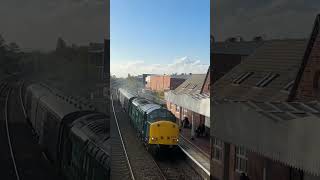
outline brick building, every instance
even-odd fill
[[[95,66],[97,74],[96,73],[97,77],[95,77],[99,80],[102,80],[104,77],[104,68],[105,70],[104,64],[105,66],[104,51],[105,47],[104,43],[91,43],[89,44],[88,53],[88,61],[91,65]]]
[[[212,146],[211,159],[211,178],[222,180],[239,180],[240,173],[244,172],[253,180],[309,180],[320,179],[320,156],[319,151],[320,143],[316,140],[319,136],[320,120],[320,102],[309,102],[319,99],[317,95],[319,58],[318,54],[320,50],[319,42],[319,17],[318,15],[311,37],[307,40],[274,40],[266,41],[251,55],[247,57],[245,61],[237,66],[213,84],[213,89],[211,102],[213,118],[211,132],[211,142]]]
[[[191,77],[188,75],[151,75],[146,78],[147,85],[146,83],[146,88],[151,90],[154,91],[164,91],[173,90],[175,89],[181,84],[189,77]]]
[[[213,42],[211,46],[211,66],[214,70],[212,74],[212,79],[214,83],[216,81],[229,71],[237,65],[242,62],[243,59],[254,52],[256,48],[263,44],[263,41],[237,41],[231,42],[225,41],[227,42]]]
[[[167,107],[178,119],[180,124],[183,118],[186,117],[189,119],[193,126],[191,129],[195,130],[199,124],[205,124],[208,133],[209,135],[210,121],[210,92],[209,88],[210,80],[210,73],[208,70],[207,74],[194,74],[174,90],[165,93],[165,96]]]
[[[107,97],[109,92],[109,88],[110,68],[109,62],[110,56],[110,40],[108,40],[104,39],[104,43],[90,43],[88,49],[88,62],[89,66],[93,67],[93,69],[90,69],[89,73],[93,73],[89,75],[95,79],[90,79],[96,82],[96,86],[91,89],[90,98],[93,99],[105,97]]]

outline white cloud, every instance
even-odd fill
[[[111,63],[111,73],[112,75],[116,75],[118,77],[127,77],[128,73],[132,75],[140,75],[144,73],[161,74],[169,74],[176,73],[180,74],[183,73],[204,74],[207,72],[209,65],[207,64],[202,64],[200,60],[195,59],[188,57],[183,57],[181,58],[173,60],[175,61],[171,64],[148,64],[143,61],[132,61],[125,63],[118,64],[116,63]]]

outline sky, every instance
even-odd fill
[[[57,39],[60,36],[70,44],[73,43],[85,45],[91,42],[103,42],[104,37],[108,35],[108,23],[107,12],[108,14],[107,0],[0,0],[0,34],[9,42],[15,42],[25,50],[50,50],[55,48]]]
[[[110,39],[111,73],[122,77],[127,76],[129,72],[134,75],[145,73],[155,73],[159,74],[168,73],[206,73],[210,62],[210,0],[157,0],[111,0],[110,25]]]
[[[231,0],[212,0],[211,9],[211,32],[214,36],[216,41],[224,41],[226,38],[240,35],[246,40],[250,40],[255,36],[262,36],[266,39],[303,38],[307,38],[311,33],[314,21],[317,14],[320,13],[320,0],[265,0],[261,1],[253,0],[243,0],[239,1]]]

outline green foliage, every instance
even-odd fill
[[[12,43],[7,44],[2,36],[0,34],[0,62],[1,70],[5,72],[6,73],[10,73],[15,72],[19,70],[19,62],[21,59],[23,55],[23,52],[22,54],[19,47],[16,43],[10,42]]]
[[[57,41],[56,50],[57,51],[59,51],[65,49],[67,46],[66,42],[60,37],[59,37]]]
[[[138,90],[143,88],[143,84],[142,81],[140,81],[133,76],[129,76],[131,77],[126,78],[125,83],[126,88],[130,89],[132,91],[138,91]]]
[[[79,47],[73,44],[72,47],[67,46],[65,42],[61,39],[62,40],[58,40],[59,47],[54,51],[45,53],[43,52],[33,52],[28,54],[23,60],[24,69],[28,69],[32,78],[32,79],[41,81],[45,82],[65,91],[69,94],[77,95],[86,96],[90,87],[94,87],[95,83],[94,78],[91,72],[96,71],[92,65],[88,64],[88,47]]]
[[[163,99],[164,101],[164,91],[159,91],[157,92],[156,93],[156,97],[160,99]]]

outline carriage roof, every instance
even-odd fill
[[[50,93],[47,88],[42,86],[38,84],[32,84],[28,86],[27,91],[27,92],[31,92],[34,97],[39,98],[43,96],[46,96],[50,94]]]
[[[119,88],[119,92],[123,95],[128,99],[130,99],[134,97],[136,97],[136,95],[132,93],[131,93],[126,90],[122,88]]]
[[[74,106],[76,105],[71,104],[60,98],[52,94],[48,94],[47,96],[43,97],[40,99],[40,103],[49,109],[53,112],[61,119],[68,114],[72,113],[73,112],[79,111],[79,109]]]

